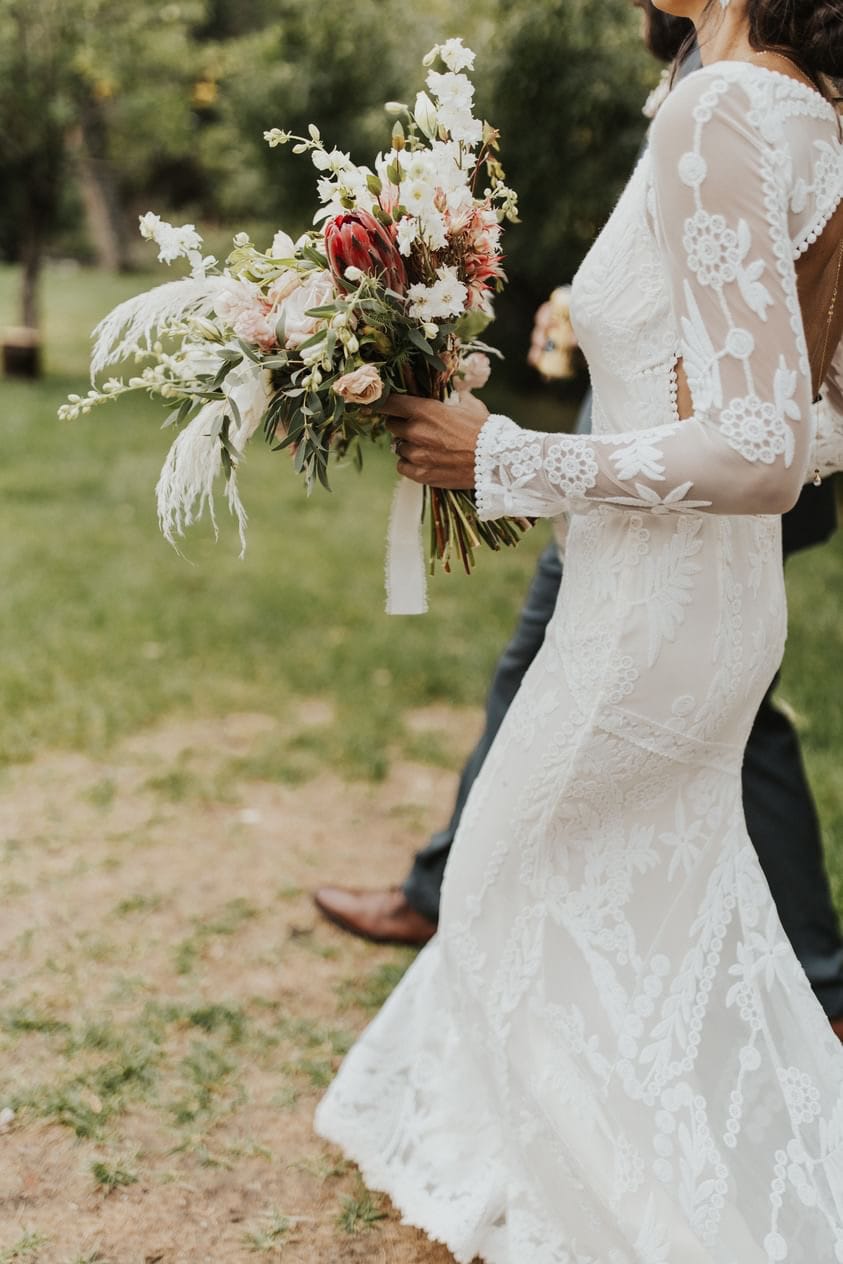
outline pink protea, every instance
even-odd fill
[[[388,229],[371,214],[363,210],[356,210],[338,215],[327,221],[324,231],[326,251],[331,269],[335,276],[342,279],[349,267],[354,267],[366,274],[380,277],[387,288],[403,294],[408,284],[404,262]]]

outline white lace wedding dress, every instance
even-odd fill
[[[843,465],[838,354],[818,449],[808,361],[796,288],[795,262],[821,235],[843,196],[843,158],[835,112],[816,92],[786,76],[744,63],[716,63],[690,76],[672,92],[654,125],[651,145],[575,282],[572,314],[593,375],[595,436],[535,435],[498,416],[485,423],[477,453],[477,491],[484,514],[571,515],[564,580],[554,619],[471,795],[446,873],[440,930],[347,1058],[317,1112],[317,1129],[357,1161],[369,1185],[389,1193],[407,1220],[448,1245],[457,1260],[512,1264],[826,1264],[843,1260],[843,1053],[786,939],[745,828],[741,797],[741,758],[756,709],[782,657],[786,618],[779,520],[815,467]],[[692,391],[694,419],[678,422],[675,365],[682,359]]]

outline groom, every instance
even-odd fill
[[[743,772],[744,808],[748,829],[768,881],[782,924],[835,1031],[843,1040],[843,943],[825,868],[817,814],[804,770],[797,734],[787,716],[772,704],[777,677],[762,702],[746,748]],[[317,906],[330,921],[353,933],[374,941],[422,945],[435,933],[439,912],[439,896],[445,866],[468,794],[508,708],[542,643],[556,603],[562,569],[555,544],[542,553],[514,635],[499,660],[487,699],[485,731],[463,770],[450,823],[419,852],[402,887],[385,890],[363,890],[326,886],[314,893]],[[783,518],[783,545],[785,556],[826,540],[836,528],[834,489],[828,481],[820,487],[807,486],[795,508]],[[675,57],[690,26],[684,20],[667,17],[645,0],[635,0],[645,13],[647,43],[653,53],[667,61]],[[531,357],[542,347],[545,322],[540,308]],[[690,71],[700,64],[695,50],[682,68]],[[577,428],[588,429],[591,420],[586,410]]]

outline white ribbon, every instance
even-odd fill
[[[428,610],[425,561],[422,540],[422,520],[424,489],[422,485],[400,476],[393,500],[388,531],[386,565],[386,613],[392,615],[416,615],[424,613]]]

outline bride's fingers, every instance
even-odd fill
[[[397,441],[411,441],[418,442],[422,440],[431,438],[430,428],[425,422],[416,420],[403,420],[391,419],[387,421],[387,428]]]
[[[414,415],[422,401],[420,398],[396,393],[392,393],[377,402],[377,410],[384,415],[400,418],[408,418]]]
[[[426,471],[421,467],[417,466],[402,458],[397,461],[397,472],[401,475],[415,482],[423,483],[427,482]]]

